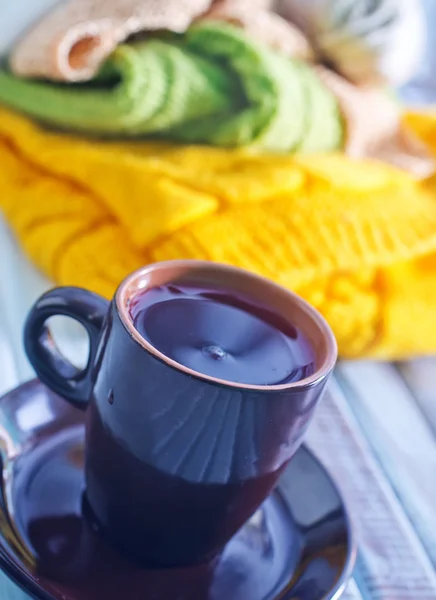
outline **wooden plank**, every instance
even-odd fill
[[[335,476],[351,510],[359,547],[359,561],[355,576],[360,591],[365,599],[378,600],[436,600],[436,575],[432,564],[419,538],[373,453],[339,385],[333,379],[326,396],[321,403],[308,433],[309,444]]]
[[[397,367],[419,406],[436,435],[436,357],[429,357],[411,361],[398,365]]]
[[[0,395],[2,395],[16,386],[20,382],[19,374],[17,369],[14,355],[12,350],[9,332],[6,327],[5,318],[5,311],[0,293],[0,376]]]
[[[0,570],[0,594],[1,600],[31,600],[30,596],[22,590],[14,583]]]
[[[356,579],[351,579],[347,586],[347,587],[342,595],[341,597],[340,595],[341,600],[363,600],[363,597],[359,590],[358,586],[355,580]],[[335,600],[337,599],[332,599]]]
[[[435,483],[436,467],[436,439],[430,426],[407,386],[393,365],[385,363],[362,362],[360,363],[342,363],[337,370],[338,380],[350,406],[369,442],[371,448],[388,478],[429,555],[434,566],[436,566],[436,487]]]
[[[0,292],[1,304],[3,308],[4,321],[9,333],[10,342],[20,383],[35,375],[25,355],[22,342],[22,335],[25,318],[32,305],[41,294],[53,285],[32,266],[22,252],[6,224],[0,218],[0,255],[8,258],[2,262],[0,269],[1,280],[9,282],[7,286],[3,286]],[[56,317],[50,324],[51,330],[64,355],[74,362],[78,366],[84,366],[88,352],[88,338],[83,328],[72,320],[64,317]]]
[[[44,279],[30,264],[23,255],[4,221],[0,218],[0,255],[6,258],[1,261],[0,270],[1,280],[8,285],[2,285],[0,291],[3,320],[4,325],[8,332],[11,349],[13,353],[17,371],[20,382],[33,377],[33,372],[25,356],[22,344],[22,330],[25,317],[32,303],[48,285]]]

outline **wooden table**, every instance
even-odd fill
[[[348,600],[436,600],[436,357],[396,365],[370,362],[345,362],[338,365],[335,376],[309,430],[308,443],[334,475],[350,506],[359,544],[359,556],[356,571],[344,597]],[[22,349],[21,337],[24,318],[32,303],[50,284],[39,275],[23,256],[4,222],[0,221],[0,340],[0,394],[34,376]],[[54,324],[58,342],[68,349],[68,356],[79,362],[86,352],[85,342],[76,329]],[[0,572],[0,600],[25,600],[26,596]]]

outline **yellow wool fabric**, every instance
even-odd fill
[[[406,174],[382,163],[354,161],[342,155],[300,157],[258,156],[245,151],[139,142],[99,142],[48,132],[15,113],[0,109],[0,206],[31,259],[58,284],[80,285],[110,297],[124,275],[148,262],[180,258],[198,258],[234,264],[258,272],[298,292],[323,312],[335,331],[342,357],[364,356],[397,358],[436,351],[436,180],[419,183]],[[409,114],[408,122],[436,150],[436,117]]]

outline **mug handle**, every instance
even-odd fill
[[[101,296],[81,288],[73,287],[60,287],[49,291],[41,296],[32,307],[25,322],[24,331],[24,345],[25,351],[39,379],[56,393],[63,397],[76,407],[86,409],[92,390],[92,369],[104,320],[108,311],[110,303]],[[47,319],[57,315],[61,315],[73,318],[83,325],[89,335],[89,355],[86,367],[82,370],[76,367],[65,358],[55,344],[49,329],[46,324]]]

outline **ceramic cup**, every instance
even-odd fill
[[[26,322],[24,335],[26,352],[41,381],[76,406],[87,410],[85,460],[85,504],[105,535],[125,551],[148,564],[167,566],[195,564],[207,561],[218,555],[228,541],[253,514],[271,492],[283,470],[298,448],[336,360],[336,343],[330,328],[320,314],[298,296],[261,277],[229,266],[193,261],[172,261],[147,266],[129,276],[122,282],[110,303],[89,291],[71,287],[57,288],[43,295],[33,306]],[[315,356],[315,369],[312,375],[294,383],[266,386],[233,383],[196,372],[163,355],[137,332],[130,317],[129,304],[135,296],[150,288],[186,280],[205,287],[211,284],[248,295],[300,328],[309,340]],[[87,330],[90,340],[90,355],[86,369],[79,371],[63,358],[51,337],[45,321],[55,315],[66,315],[79,321]]]

